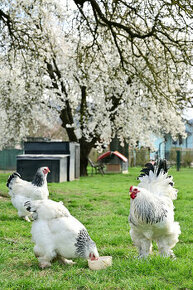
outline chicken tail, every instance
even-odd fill
[[[140,182],[138,186],[144,188],[148,190],[154,194],[159,196],[163,196],[171,198],[172,200],[177,198],[177,190],[173,188],[174,184],[173,179],[171,175],[169,177],[168,173],[168,169],[167,162],[165,159],[161,159],[157,161],[159,162],[153,163],[149,163],[145,164],[145,167],[139,172],[141,172],[138,178]]]
[[[17,172],[15,172],[11,175],[10,175],[7,181],[7,184],[6,184],[9,189],[11,189],[11,184],[12,184],[14,179],[18,177],[21,178],[21,175]]]
[[[27,211],[31,212],[31,201],[29,200],[24,203],[24,207],[25,207]]]
[[[36,215],[35,219],[37,219],[37,214],[39,219],[49,220],[64,217],[68,217],[70,216],[70,212],[68,210],[63,204],[63,202],[56,202],[52,200],[33,200],[31,201],[29,200],[24,203],[24,207],[25,207],[27,211],[31,212],[36,213]]]
[[[154,163],[155,164],[151,163],[146,163],[144,168],[139,172],[141,172],[138,178],[137,179],[146,175],[149,176],[150,171],[151,171],[157,175],[155,176],[159,176],[160,172],[164,173],[164,174],[168,172],[168,170],[167,161],[164,159],[160,159],[159,161]]]
[[[34,221],[38,219],[37,206],[38,203],[42,201],[37,200],[33,201],[31,200],[27,200],[24,204],[25,209],[29,212],[31,213],[32,218]]]

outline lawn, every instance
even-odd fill
[[[154,254],[146,260],[137,260],[137,250],[133,245],[129,233],[128,215],[129,211],[129,199],[128,190],[131,185],[137,185],[137,178],[140,168],[131,168],[128,174],[107,174],[103,176],[97,175],[80,178],[76,181],[57,184],[49,184],[50,198],[56,201],[63,201],[65,205],[75,217],[79,219],[87,228],[92,239],[96,242],[100,255],[111,255],[113,259],[113,266],[104,270],[96,271],[89,270],[86,260],[76,259],[77,264],[72,266],[65,266],[56,261],[49,269],[42,270],[38,269],[38,262],[33,253],[33,244],[30,233],[31,224],[22,220],[17,216],[17,212],[13,207],[7,194],[6,181],[9,175],[0,173],[0,289],[124,289],[193,289],[193,215],[193,169],[183,169],[177,173],[174,168],[169,171],[174,176],[175,186],[179,191],[178,198],[175,202],[175,219],[180,222],[181,230],[180,240],[173,250],[177,258],[174,262],[169,258],[162,258],[157,255],[157,248],[154,243]]]

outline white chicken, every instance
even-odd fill
[[[31,232],[33,241],[35,242],[34,251],[35,256],[38,258],[40,268],[45,268],[51,266],[51,262],[54,258],[58,258],[65,264],[74,264],[73,260],[67,260],[70,258],[74,258],[81,257],[86,259],[97,260],[99,256],[97,248],[95,243],[90,237],[84,225],[71,215],[67,208],[63,204],[62,202],[57,202],[50,200],[43,200],[39,201],[29,201],[24,204],[27,210],[33,213],[33,219],[34,219]]]
[[[32,214],[28,212],[24,206],[24,203],[29,200],[40,200],[47,199],[49,195],[49,193],[47,185],[47,175],[50,171],[48,167],[42,167],[37,170],[37,171],[32,182],[27,182],[29,181],[22,180],[20,174],[16,172],[9,176],[7,183],[7,187],[9,188],[9,194],[11,197],[11,201],[13,205],[18,211],[18,215],[26,220],[27,221],[31,222],[29,218]]]
[[[172,250],[178,241],[178,237],[181,233],[179,223],[174,221],[174,208],[172,200],[177,199],[177,190],[173,188],[173,178],[167,174],[167,165],[165,160],[160,160],[156,166],[148,162],[139,177],[140,182],[138,186],[131,186],[130,189],[130,198],[131,196],[129,221],[131,227],[130,232],[131,238],[135,245],[138,249],[140,258],[146,257],[152,252],[152,243],[153,239],[157,243],[159,252],[161,256],[170,257],[168,256],[175,257]]]

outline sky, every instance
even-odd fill
[[[192,119],[193,119],[193,108],[187,108],[186,110],[185,108],[183,114],[185,118],[189,120]]]

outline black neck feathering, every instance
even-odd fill
[[[76,240],[77,242],[75,243],[76,251],[77,256],[84,258],[85,257],[85,253],[86,247],[94,246],[95,244],[91,238],[90,237],[88,233],[85,229],[84,229],[80,230],[80,231]]]
[[[44,183],[45,182],[44,177],[42,174],[38,173],[35,174],[37,175],[35,175],[33,180],[32,183],[34,186],[41,187]]]

